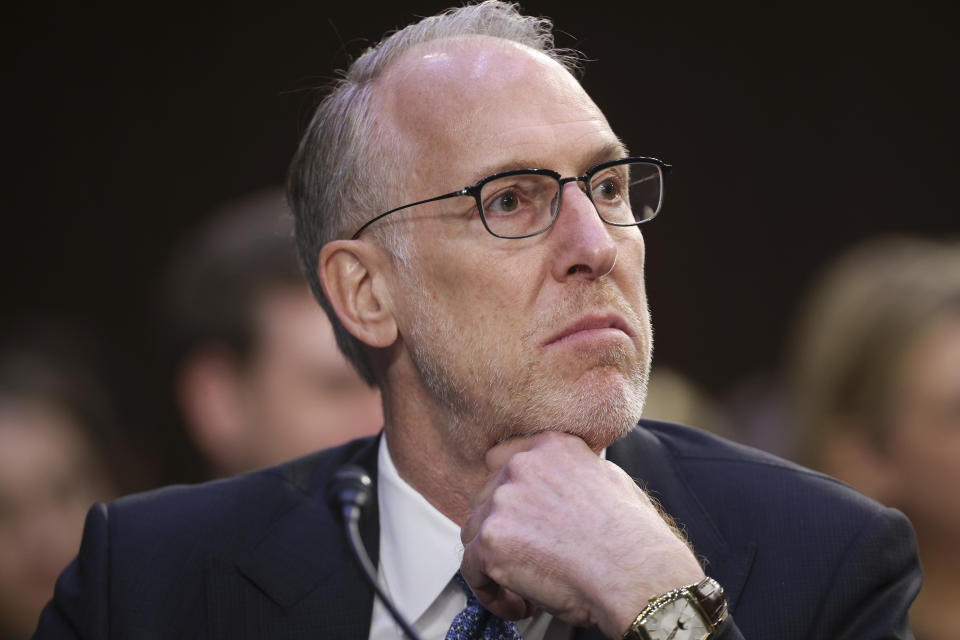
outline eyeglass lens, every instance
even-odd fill
[[[485,221],[491,232],[503,236],[521,236],[539,232],[549,227],[557,212],[557,204],[560,198],[560,183],[553,176],[521,173],[490,180],[481,187],[480,196]],[[636,225],[654,217],[659,210],[662,199],[662,174],[659,166],[651,163],[628,163],[604,168],[589,175],[590,194],[600,216],[605,222],[615,225]]]

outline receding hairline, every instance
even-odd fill
[[[544,65],[552,71],[562,74],[595,108],[603,118],[603,113],[586,91],[568,66],[545,51],[537,49],[525,43],[497,36],[484,34],[460,34],[430,40],[412,45],[398,56],[371,81],[370,107],[376,118],[394,131],[400,133],[393,143],[403,145],[408,141],[403,128],[395,119],[397,104],[395,100],[396,94],[391,88],[405,81],[421,69],[420,63],[423,59],[448,53],[482,51],[502,52],[519,54],[535,64]],[[627,152],[626,146],[618,137],[597,149],[591,156],[595,158],[592,164],[625,156]],[[526,168],[549,168],[538,166],[543,163],[518,158],[510,162],[492,165],[478,169],[477,179],[499,171]],[[450,124],[455,127],[466,123]],[[404,151],[397,149],[401,156]]]
[[[546,51],[534,47],[526,43],[495,35],[476,33],[466,33],[439,37],[412,44],[403,51],[384,68],[380,75],[386,75],[391,69],[400,65],[403,61],[424,50],[433,48],[448,50],[460,50],[480,46],[489,46],[505,50],[513,50],[532,54],[535,58],[547,61],[571,74],[570,69]]]
[[[576,86],[581,86],[572,71],[560,61],[545,51],[537,49],[525,43],[493,35],[468,33],[437,38],[414,44],[402,52],[385,67],[370,82],[375,103],[379,90],[401,81],[416,71],[418,61],[435,56],[439,58],[442,54],[473,50],[510,51],[520,53],[539,63],[544,63],[558,71],[562,71]]]

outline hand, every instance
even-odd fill
[[[519,619],[531,615],[538,605],[570,624],[580,626],[598,625],[607,636],[619,638],[651,597],[703,579],[703,570],[681,536],[667,523],[645,493],[617,466],[596,456],[579,437],[551,432],[501,443],[487,453],[486,462],[492,473],[471,502],[471,510],[460,534],[465,547],[461,573],[483,605],[502,618]]]

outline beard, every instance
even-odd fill
[[[450,309],[420,305],[411,311],[412,322],[405,338],[412,362],[446,423],[446,436],[454,449],[471,458],[482,457],[491,446],[510,438],[530,436],[543,431],[563,431],[581,438],[596,452],[632,430],[641,416],[646,397],[652,347],[649,313],[645,306],[637,313],[607,281],[584,283],[522,336],[518,347],[496,337],[489,321],[460,327]],[[621,343],[600,353],[577,354],[584,362],[577,379],[571,382],[546,366],[539,354],[538,341],[590,309],[615,308],[638,333],[641,347]],[[422,292],[420,302],[443,302],[440,296],[427,294],[426,283],[416,274],[407,274],[409,290]]]

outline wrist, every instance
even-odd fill
[[[712,638],[727,617],[727,604],[722,587],[712,578],[706,577],[699,582],[666,592],[651,599],[626,627],[626,631],[619,637],[623,640],[704,640]]]
[[[699,583],[705,579],[706,575],[690,553],[691,563],[683,562],[680,557],[670,573],[667,567],[661,567],[659,571],[647,569],[643,570],[642,579],[632,582],[621,582],[617,585],[612,586],[608,583],[604,591],[603,603],[605,615],[600,618],[607,624],[599,623],[599,627],[608,637],[619,639],[634,621],[640,611],[653,601],[665,594]],[[654,580],[648,579],[648,575],[655,575],[660,579]],[[684,570],[677,571],[682,565]]]
[[[652,585],[648,583],[626,585],[622,584],[614,586],[607,584],[597,618],[597,626],[607,637],[619,640],[644,608],[650,603],[666,593],[678,590],[688,585],[698,583],[706,576],[701,572],[699,576],[686,577],[678,580],[664,581]]]

